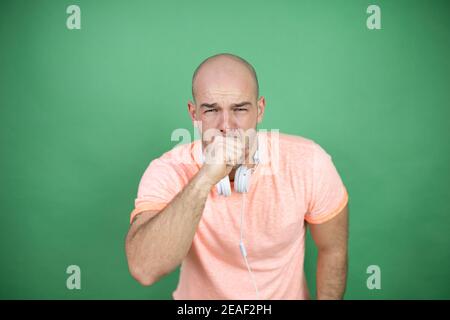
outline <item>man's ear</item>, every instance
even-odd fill
[[[193,101],[188,101],[188,111],[190,115],[194,129],[194,133],[195,137],[200,136],[201,136],[202,132],[202,124],[200,119],[197,119],[197,109],[195,103],[191,102]]]
[[[258,99],[257,104],[257,108],[258,106],[257,113],[257,122],[258,124],[262,122],[265,110],[266,103],[265,98],[266,97],[262,96]]]
[[[196,112],[197,110],[196,111],[196,106],[192,101],[188,101],[188,111],[190,115],[191,119],[193,122],[197,120]]]

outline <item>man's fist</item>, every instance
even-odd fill
[[[218,183],[219,181],[230,173],[232,169],[240,164],[244,163],[245,151],[245,145],[243,139],[243,135],[238,132],[234,131],[232,133],[225,136],[219,135],[214,136],[212,142],[206,147],[204,157],[204,164],[202,169],[210,181],[214,184]]]

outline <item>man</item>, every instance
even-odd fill
[[[330,157],[318,144],[306,138],[284,134],[255,134],[257,125],[262,121],[266,104],[263,96],[259,97],[258,81],[253,67],[242,58],[229,54],[218,54],[203,61],[194,73],[192,84],[193,101],[188,103],[189,114],[202,135],[202,140],[176,147],[150,163],[140,182],[134,209],[130,217],[131,224],[126,240],[126,250],[130,272],[135,279],[144,285],[150,285],[182,264],[178,286],[172,296],[177,299],[310,299],[303,269],[305,245],[305,230],[308,225],[318,250],[317,273],[317,299],[342,299],[345,291],[347,266],[348,194]],[[234,190],[236,170],[241,164],[249,169],[251,177],[246,194]],[[228,176],[232,192],[230,196],[221,195],[214,186]]]

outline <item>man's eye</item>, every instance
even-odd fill
[[[247,109],[245,108],[237,108],[233,110],[237,111],[247,111]]]
[[[210,109],[206,111],[205,112],[205,113],[212,112],[217,112],[217,109]]]

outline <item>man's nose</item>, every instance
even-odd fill
[[[226,134],[230,129],[234,129],[231,117],[227,111],[224,111],[220,120],[219,129],[220,130],[222,134]]]

